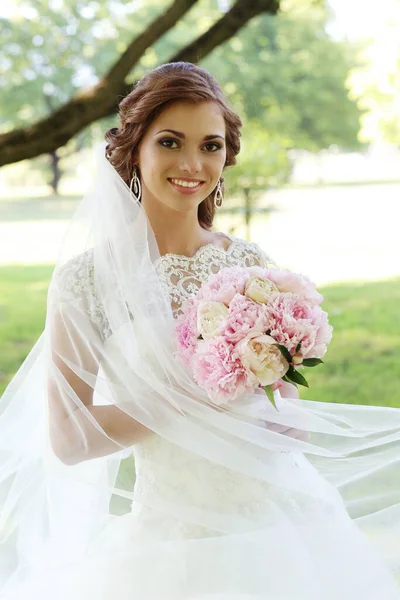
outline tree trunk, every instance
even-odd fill
[[[49,163],[52,174],[52,178],[50,184],[54,194],[58,196],[59,194],[58,190],[59,184],[61,177],[61,172],[59,167],[59,163],[60,159],[56,151],[51,151],[49,154]],[[44,94],[44,101],[49,111],[54,110],[52,98],[49,94]]]
[[[60,159],[56,151],[54,151],[49,153],[50,162],[50,166],[52,171],[52,178],[50,184],[52,188],[54,194],[58,196],[59,194],[59,184],[61,177],[61,171],[59,167],[59,163]]]
[[[251,230],[250,226],[252,213],[251,212],[251,206],[250,189],[248,188],[244,188],[245,204],[245,217],[246,233],[245,233],[247,241],[251,241]]]
[[[175,25],[198,0],[176,0],[169,8],[152,22],[144,32],[131,43],[105,76],[94,86],[76,95],[64,105],[42,120],[29,126],[0,135],[0,166],[35,157],[45,153],[51,153],[67,143],[75,135],[89,125],[104,117],[117,114],[118,102],[131,91],[132,85],[124,81],[148,48]],[[237,0],[231,9],[205,33],[171,58],[167,62],[182,61],[197,63],[215,48],[230,38],[253,17],[264,12],[276,14],[279,8],[279,0]]]

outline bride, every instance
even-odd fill
[[[228,409],[214,405],[177,359],[175,328],[184,304],[213,273],[226,266],[273,266],[272,261],[257,245],[212,229],[214,214],[223,201],[223,171],[234,164],[238,155],[241,120],[228,106],[217,83],[209,73],[190,63],[168,63],[146,73],[119,106],[120,127],[109,130],[96,152],[97,170],[94,182],[77,209],[68,228],[49,287],[45,329],[0,401],[0,597],[4,600],[161,600],[400,600],[400,409],[325,403],[299,399],[296,386],[285,383],[274,390],[276,409],[261,390],[232,402]]]

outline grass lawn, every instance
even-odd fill
[[[332,341],[324,358],[325,364],[311,369],[305,369],[310,386],[309,390],[300,386],[301,398],[355,404],[367,404],[400,407],[400,278],[396,277],[391,279],[362,283],[348,283],[319,287],[319,291],[324,295],[323,309],[328,312],[330,322],[334,329]]]
[[[6,386],[12,377],[26,357],[43,330],[45,322],[47,289],[53,269],[52,265],[38,266],[0,266],[0,394],[2,394]]]
[[[333,340],[324,359],[326,364],[304,371],[311,389],[299,386],[301,397],[306,399],[355,404],[367,404],[400,407],[400,321],[399,316],[400,294],[400,277],[382,281],[324,286],[318,289],[324,296],[323,308],[329,313],[330,322],[334,328]],[[0,267],[0,395],[25,358],[43,330],[45,319],[47,290],[53,266],[10,266]]]

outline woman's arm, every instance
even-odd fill
[[[95,426],[80,409],[67,417],[61,425],[64,431],[65,440],[63,453],[59,458],[66,464],[70,465],[117,452],[124,448],[131,446],[153,432],[114,405],[102,406],[92,405],[87,407],[91,415],[106,434],[98,430]],[[88,445],[83,449],[82,444],[83,438]]]
[[[58,308],[51,315],[51,359],[48,371],[48,394],[50,443],[55,454],[64,464],[73,465],[83,461],[111,454],[131,446],[151,431],[115,405],[93,405],[93,398],[102,351],[102,341],[97,330],[81,311],[73,312],[70,307],[67,316]]]
[[[282,380],[282,384],[279,388],[280,395],[285,398],[293,398],[300,399],[299,395],[298,388],[294,385],[290,383],[283,381]]]
[[[279,389],[281,397],[294,399],[298,401],[300,400],[298,389],[295,385],[289,383],[282,380],[278,380],[280,381],[273,385],[273,389]],[[276,424],[272,424],[268,428],[288,436],[308,442],[310,438],[310,434],[309,432],[293,428],[282,429],[284,426]],[[295,402],[298,404],[300,402]]]

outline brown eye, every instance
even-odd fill
[[[178,144],[178,141],[174,139],[170,138],[164,138],[158,142],[160,145],[166,148],[170,148],[175,149],[173,148],[172,148],[172,144]]]
[[[207,148],[207,152],[214,152],[222,148],[222,147],[220,144],[216,143],[212,142],[214,143],[209,143],[204,146],[204,148]],[[212,148],[214,149],[209,149]]]

